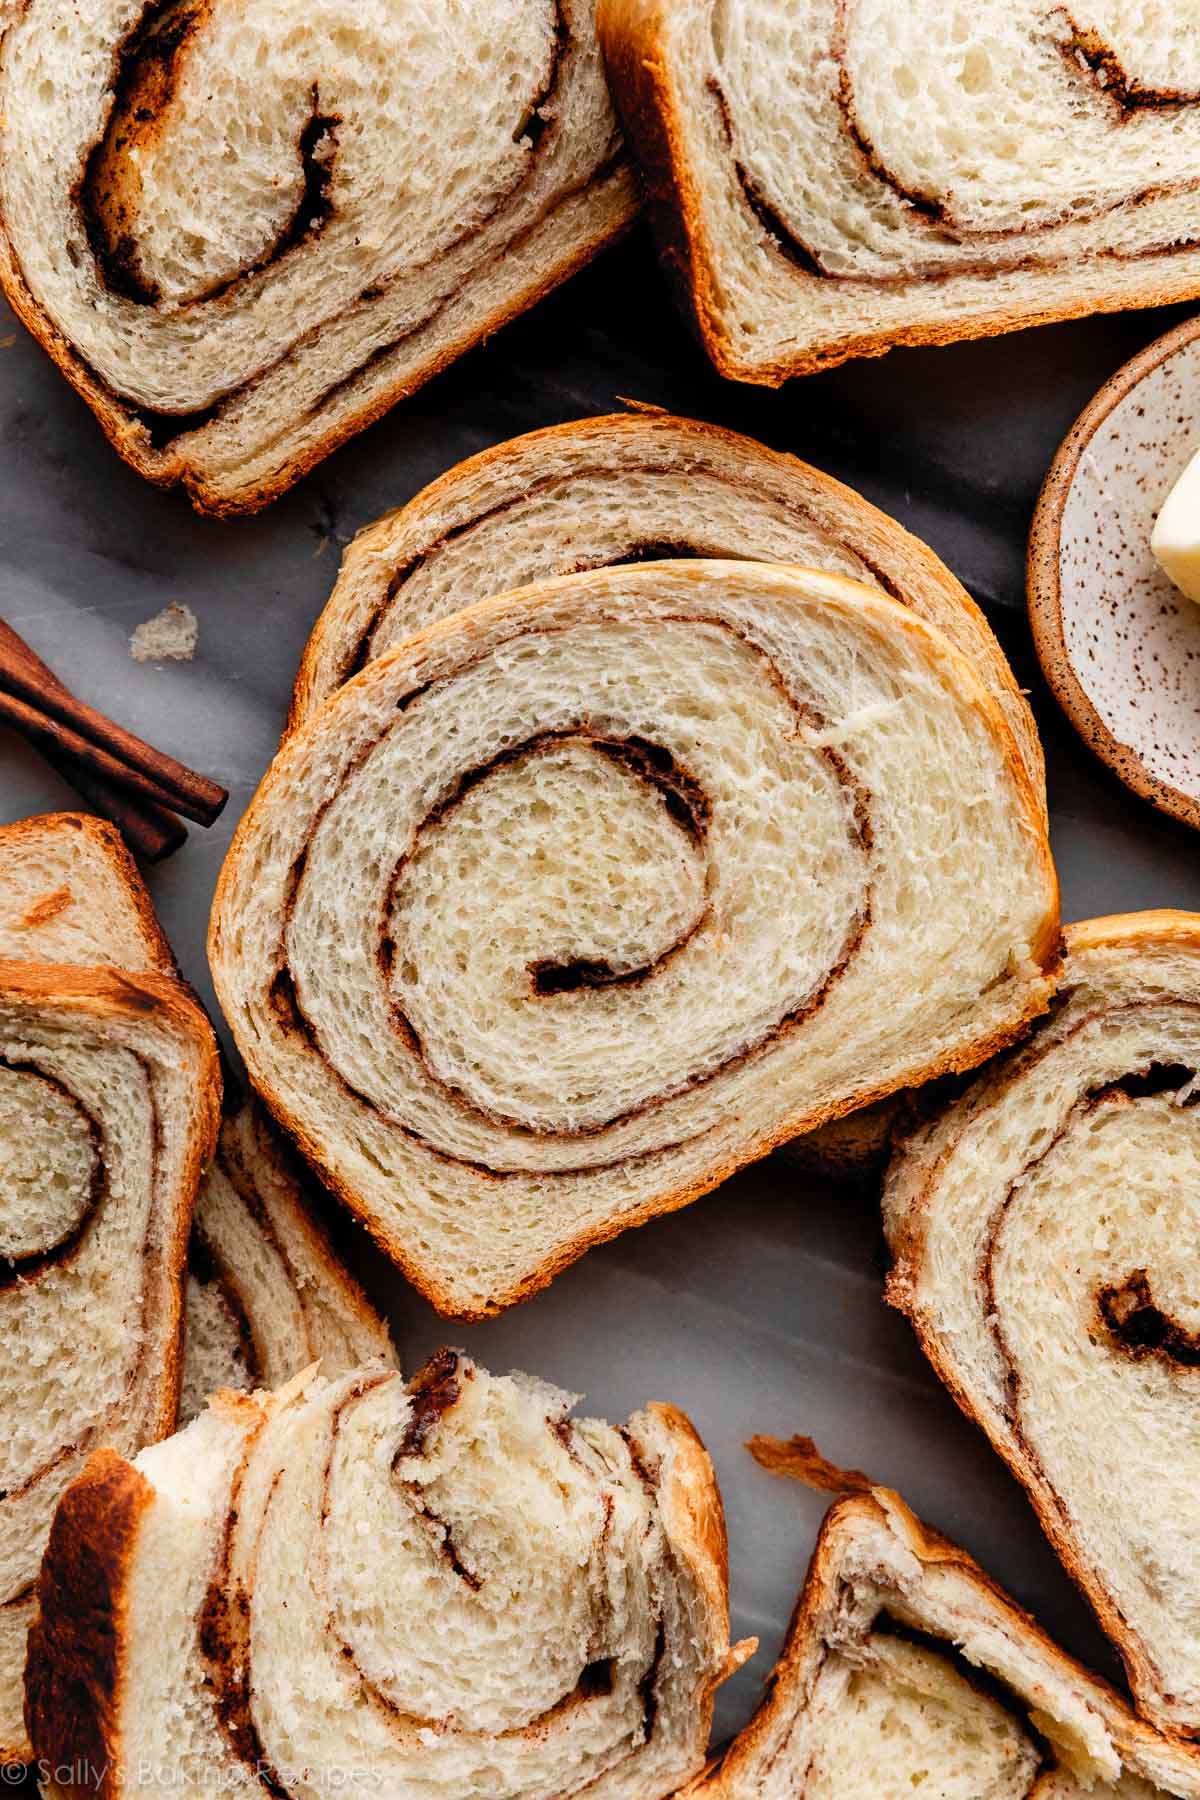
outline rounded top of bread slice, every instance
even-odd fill
[[[816,567],[876,586],[940,629],[967,656],[1003,710],[1039,796],[1044,786],[1042,755],[1032,716],[986,619],[958,581],[927,546],[850,488],[800,460],[718,427],[649,408],[547,428],[504,442],[457,465],[403,506],[360,532],[346,551],[335,589],[308,642],[294,688],[289,727],[294,729],[367,662],[450,613],[480,599],[570,572],[671,557],[745,559]]]

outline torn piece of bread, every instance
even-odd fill
[[[396,1361],[387,1326],[331,1248],[301,1174],[263,1110],[251,1101],[224,1121],[215,1158],[202,1182],[188,1254],[187,1327],[180,1419],[185,1423],[200,1412],[208,1396],[223,1388],[277,1387],[315,1361],[331,1376],[373,1360]]]
[[[160,977],[44,963],[0,962],[0,1762],[25,1756],[21,1682],[26,1634],[34,1609],[33,1586],[55,1506],[96,1445],[110,1444],[127,1453],[173,1429],[179,1392],[183,1265],[196,1185],[214,1147],[220,1099],[217,1045],[201,1009],[176,982]]]
[[[1021,1049],[989,1066],[967,1091],[903,1143],[888,1175],[884,1214],[894,1260],[888,1297],[909,1315],[936,1370],[1026,1487],[1050,1538],[1121,1653],[1141,1712],[1165,1730],[1200,1735],[1200,1607],[1197,1602],[1200,1496],[1194,1448],[1200,1446],[1200,1307],[1195,1271],[1200,1194],[1200,916],[1165,912],[1097,920],[1068,928],[1065,979],[1056,1007]]]
[[[590,0],[315,1],[301,20],[279,0],[248,0],[234,8],[187,0],[152,5],[110,0],[65,9],[58,0],[30,0],[9,12],[0,45],[0,278],[12,306],[90,405],[121,455],[157,484],[182,483],[199,509],[223,514],[262,507],[342,441],[560,282],[631,222],[639,192],[608,98]]]
[[[1122,0],[908,0],[598,0],[598,23],[613,92],[643,166],[663,257],[704,345],[723,376],[768,384],[900,344],[948,342],[1092,312],[1184,300],[1200,292],[1200,238],[1194,213],[1200,178],[1200,40],[1191,10]]]
[[[331,1249],[312,1196],[266,1114],[248,1102],[225,1117],[215,1158],[201,1181],[189,1248],[181,1416],[190,1419],[217,1388],[276,1387],[320,1357],[328,1373],[340,1373],[372,1358],[393,1358],[386,1327]],[[85,963],[172,976],[175,962],[139,873],[115,828],[84,814],[56,814],[30,818],[0,829],[0,956],[40,962]]]
[[[1039,795],[1045,786],[1042,754],[1032,714],[981,611],[933,551],[851,489],[797,459],[711,425],[652,411],[596,418],[541,430],[498,445],[456,466],[401,508],[359,533],[345,553],[335,589],[310,638],[295,685],[290,726],[301,724],[343,683],[369,662],[441,618],[477,600],[551,577],[592,568],[680,557],[724,558],[797,564],[846,575],[884,591],[940,630],[966,655],[1003,710]]]
[[[675,561],[573,575],[466,608],[372,663],[285,743],[235,836],[216,894],[208,948],[217,991],[255,1084],[307,1156],[438,1308],[478,1318],[531,1293],[591,1244],[696,1197],[775,1144],[920,1078],[977,1062],[1048,1004],[1058,964],[1057,891],[1037,798],[997,704],[949,641],[896,601],[848,579],[765,564]]]
[[[709,1773],[686,1790],[687,1800],[907,1800],[916,1793],[947,1800],[1152,1800],[1153,1795],[1200,1797],[1200,1750],[1166,1738],[1136,1717],[1114,1691],[1070,1658],[958,1548],[920,1523],[894,1492],[877,1489],[838,1501],[825,1519],[787,1640],[758,1712]]]
[[[192,660],[196,650],[199,636],[198,619],[188,605],[172,601],[159,613],[137,625],[130,639],[130,652],[132,659],[138,662],[169,660]]]
[[[107,1767],[106,1800],[167,1786],[186,1800],[214,1790],[303,1800],[334,1792],[443,1793],[458,1800],[587,1795],[589,1800],[656,1800],[671,1795],[703,1765],[715,1688],[754,1646],[729,1646],[726,1542],[720,1497],[708,1457],[686,1418],[671,1406],[651,1405],[620,1428],[568,1417],[574,1398],[528,1376],[494,1377],[459,1352],[440,1351],[407,1387],[397,1373],[373,1367],[333,1382],[307,1374],[278,1395],[220,1396],[190,1428],[132,1462],[99,1452],[61,1504],[39,1585],[40,1617],[28,1664],[29,1723],[36,1750],[50,1764]]]

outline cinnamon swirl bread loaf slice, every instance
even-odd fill
[[[651,206],[666,263],[715,366],[727,377],[768,384],[901,343],[939,343],[1092,312],[1183,299],[1200,293],[1200,238],[1195,219],[1200,167],[1200,40],[1191,9],[1113,0],[909,0],[805,0],[598,0],[598,22],[613,91],[646,172]]]
[[[335,589],[309,640],[295,686],[290,725],[300,724],[367,662],[472,601],[572,571],[669,558],[715,557],[798,564],[849,576],[881,589],[941,630],[968,657],[1004,712],[1039,795],[1045,786],[1042,754],[1032,715],[982,613],[933,551],[852,490],[797,459],[716,427],[652,410],[569,423],[516,438],[459,464],[404,506],[360,533],[345,553]]]
[[[221,1089],[215,1041],[202,1011],[176,982],[155,975],[0,961],[0,1761],[25,1755],[21,1681],[37,1571],[56,1503],[95,1446],[107,1443],[128,1454],[174,1427],[178,1399],[183,1267],[195,1188],[214,1145]]]
[[[1195,1250],[1200,1206],[1200,916],[1150,912],[1071,926],[1060,1004],[1020,1050],[993,1063],[965,1094],[910,1138],[890,1170],[884,1210],[895,1261],[888,1294],[911,1318],[936,1369],[1026,1487],[1048,1534],[1121,1652],[1140,1710],[1164,1730],[1200,1735],[1200,1616],[1195,1599],[1200,1503],[1192,1448],[1200,1443],[1200,1319]]]
[[[340,442],[567,276],[632,220],[638,195],[607,95],[590,0],[315,1],[300,20],[277,0],[247,0],[232,9],[201,0],[99,0],[82,8],[31,0],[0,13],[0,276],[11,304],[94,410],[121,455],[157,484],[183,483],[201,510],[230,513],[263,506]]]
[[[116,827],[87,814],[57,813],[34,816],[0,828],[0,958],[50,963],[91,964],[172,976],[176,964],[139,872]]]
[[[592,1243],[705,1192],[742,1163],[795,1134],[941,1069],[971,1066],[1048,1004],[1059,959],[1056,886],[1037,799],[999,707],[950,641],[895,600],[848,579],[761,564],[677,561],[570,576],[466,608],[372,663],[286,741],[235,837],[214,901],[209,958],[224,1008],[257,1087],[312,1161],[437,1307],[460,1317],[481,1316],[531,1293]]]
[[[730,1649],[724,1521],[711,1463],[686,1419],[672,1407],[651,1405],[621,1428],[567,1417],[573,1398],[526,1376],[495,1378],[461,1354],[444,1350],[407,1387],[396,1372],[372,1368],[333,1382],[307,1375],[276,1396],[220,1396],[191,1428],[135,1461],[99,1452],[61,1504],[39,1584],[40,1614],[28,1666],[29,1723],[38,1753],[53,1767],[88,1762],[107,1769],[105,1800],[168,1786],[179,1795],[267,1792],[294,1800],[344,1791],[504,1800],[550,1796],[651,1800],[670,1795],[702,1765],[716,1686],[754,1646]]]
[[[959,1549],[918,1521],[896,1494],[879,1488],[838,1501],[826,1517],[784,1649],[758,1712],[711,1772],[687,1790],[687,1800],[897,1800],[925,1793],[943,1800],[1150,1800],[1154,1795],[1200,1797],[1200,1751],[1153,1731],[1107,1686],[1071,1659]]]
[[[188,1253],[187,1322],[180,1417],[184,1423],[197,1415],[208,1396],[220,1390],[278,1386],[317,1360],[333,1376],[375,1359],[394,1364],[395,1354],[386,1325],[334,1251],[315,1208],[315,1195],[260,1106],[250,1101],[224,1120],[215,1157],[201,1185]]]
[[[251,1102],[240,1107],[229,1104],[215,1156],[200,1184],[189,1245],[181,1416],[193,1417],[209,1394],[223,1387],[277,1386],[318,1358],[332,1374],[393,1353],[386,1327],[331,1249],[313,1196],[266,1116]],[[114,827],[86,815],[55,813],[0,828],[0,957],[92,964],[172,975],[176,965],[136,866]]]

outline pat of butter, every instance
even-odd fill
[[[1152,553],[1174,585],[1190,600],[1200,603],[1200,452],[1196,452],[1171,490],[1159,513],[1151,538]]]

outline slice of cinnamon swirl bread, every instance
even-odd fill
[[[455,1316],[478,1317],[524,1297],[594,1242],[694,1198],[776,1143],[937,1071],[971,1066],[1047,1005],[1058,971],[1057,891],[1038,800],[1000,708],[950,641],[896,600],[846,578],[761,564],[681,560],[571,575],[461,610],[368,666],[286,741],[238,831],[218,884],[209,955],[220,999],[256,1085],[318,1169],[435,1304]]]
[[[651,208],[667,265],[713,362],[728,377],[768,384],[901,343],[939,343],[1092,312],[1184,299],[1200,293],[1200,237],[1195,214],[1200,171],[1200,41],[1192,9],[1114,0],[908,0],[599,0],[598,21],[613,90],[646,172]]]
[[[78,812],[37,815],[0,828],[0,959],[99,965],[172,976],[176,964],[139,872],[116,826]]]
[[[0,18],[0,277],[12,305],[94,410],[121,455],[155,483],[182,483],[201,510],[235,512],[265,505],[340,442],[567,276],[631,221],[638,195],[607,95],[590,0],[316,1],[298,22],[277,0],[247,0],[232,9],[203,0],[101,0],[83,7],[31,0]]]
[[[173,1429],[178,1401],[183,1267],[196,1187],[215,1140],[221,1088],[216,1043],[201,1010],[178,983],[165,977],[43,963],[0,962],[0,1762],[25,1756],[21,1682],[35,1578],[57,1500],[97,1445],[110,1444],[129,1454]]]
[[[332,1374],[393,1353],[386,1327],[331,1249],[316,1200],[265,1114],[251,1102],[239,1107],[230,1104],[215,1156],[200,1184],[189,1248],[181,1416],[192,1418],[209,1394],[223,1387],[277,1386],[318,1358]],[[137,869],[115,828],[86,815],[55,813],[0,827],[0,955],[45,963],[72,962],[173,975],[175,963]]]
[[[201,1184],[188,1254],[187,1322],[180,1420],[195,1418],[208,1396],[219,1390],[279,1386],[316,1360],[330,1376],[374,1360],[396,1360],[387,1326],[334,1252],[317,1213],[312,1188],[261,1107],[250,1101],[224,1120],[215,1157]]]
[[[650,410],[569,423],[510,440],[456,466],[407,504],[361,532],[346,551],[335,589],[308,642],[295,686],[290,724],[302,723],[352,674],[427,626],[476,600],[568,572],[666,558],[717,557],[796,564],[846,575],[886,592],[943,632],[971,662],[1002,708],[1039,795],[1045,787],[1042,754],[1032,715],[981,611],[934,552],[857,493],[800,460],[709,425]]]
[[[936,1369],[1026,1487],[1048,1534],[1121,1652],[1141,1711],[1165,1730],[1200,1735],[1200,1621],[1194,1563],[1200,1542],[1200,1499],[1189,1449],[1200,1441],[1200,1310],[1195,1253],[1200,1203],[1200,916],[1150,912],[1071,926],[1060,1003],[1021,1049],[991,1065],[966,1092],[903,1145],[889,1173],[884,1212],[895,1261],[888,1295],[911,1319]]]
[[[915,1793],[957,1800],[1151,1800],[1157,1795],[1200,1797],[1200,1750],[1163,1736],[1135,1716],[1114,1691],[1067,1656],[965,1553],[920,1523],[895,1493],[879,1488],[837,1502],[826,1517],[784,1649],[756,1715],[708,1775],[685,1791],[691,1800],[910,1800]]]
[[[49,1765],[105,1767],[107,1800],[166,1786],[186,1799],[214,1791],[295,1797],[351,1792],[504,1800],[549,1796],[652,1800],[671,1795],[703,1764],[715,1688],[754,1646],[729,1647],[725,1523],[711,1463],[686,1419],[671,1406],[651,1405],[621,1428],[568,1417],[573,1398],[526,1376],[495,1378],[461,1354],[444,1350],[407,1387],[397,1373],[375,1367],[333,1382],[307,1375],[276,1396],[220,1396],[191,1428],[132,1462],[100,1451],[61,1504],[39,1585],[40,1617],[28,1664],[29,1723],[36,1748]]]

